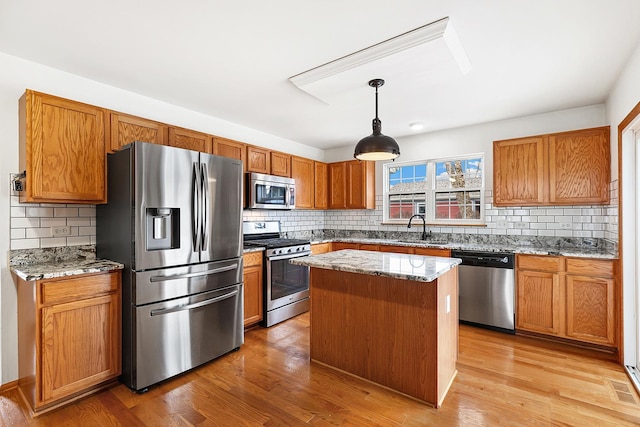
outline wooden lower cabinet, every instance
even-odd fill
[[[311,247],[311,251],[312,255],[320,254],[330,252],[332,251],[332,243],[330,242],[325,242],[327,243],[322,243],[312,244]]]
[[[517,255],[517,282],[516,286],[517,302],[516,325],[517,330],[539,333],[582,342],[616,348],[618,341],[616,335],[616,261],[611,260],[546,256]]]
[[[429,256],[442,257],[451,257],[451,250],[449,249],[437,248],[415,247],[413,249],[413,253],[417,255]]]
[[[258,252],[251,252],[243,254],[244,266],[244,271],[243,275],[244,285],[244,327],[248,327],[259,323],[263,318],[263,251]]]
[[[31,281],[18,280],[19,358],[19,388],[34,413],[52,409],[96,390],[115,379],[121,372],[121,271],[107,273],[85,274],[77,276]]]

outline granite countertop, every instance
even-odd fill
[[[333,242],[339,242],[403,246],[475,251],[498,252],[512,252],[518,254],[547,255],[556,255],[574,257],[598,258],[607,259],[617,259],[618,255],[604,248],[584,248],[562,247],[551,247],[529,246],[510,245],[471,243],[448,243],[417,240],[372,239],[368,238],[334,238],[311,241],[311,244]]]
[[[243,250],[243,254],[254,252],[260,252],[265,250],[265,247],[257,246],[245,246]]]
[[[108,260],[96,259],[80,259],[76,260],[70,260],[59,262],[51,262],[11,266],[11,271],[23,280],[27,281],[56,278],[91,273],[96,273],[122,269],[125,268],[123,264]]]
[[[290,260],[291,263],[310,267],[371,275],[385,276],[412,281],[423,282],[431,282],[460,263],[461,259],[453,258],[448,258],[381,252],[354,250],[346,249],[322,254],[296,258]]]

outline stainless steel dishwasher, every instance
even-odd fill
[[[497,252],[481,252],[475,251],[453,250],[450,257],[463,259],[459,269],[459,320],[462,322],[510,333],[515,333],[515,290],[514,257],[513,253]]]

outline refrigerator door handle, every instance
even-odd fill
[[[203,301],[196,303],[171,308],[151,310],[150,315],[153,316],[162,315],[180,311],[189,310],[208,305],[230,298],[237,295],[239,291],[235,290],[226,294]]]
[[[201,224],[200,209],[201,204],[200,197],[200,176],[198,168],[198,163],[193,163],[192,190],[192,230],[193,252],[199,252],[201,244],[200,239],[201,234],[200,229]]]
[[[205,276],[224,272],[233,270],[238,268],[238,263],[233,263],[233,264],[226,266],[208,270],[200,272],[192,273],[181,274],[166,276],[151,276],[149,279],[150,282],[160,282],[172,280],[176,280],[195,277]]]
[[[201,177],[202,199],[202,243],[201,250],[206,252],[209,238],[209,217],[210,213],[209,198],[208,172],[207,165],[203,163],[201,166]]]

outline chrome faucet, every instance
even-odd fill
[[[428,236],[426,229],[426,221],[424,216],[422,215],[416,214],[412,216],[411,216],[408,223],[408,227],[406,228],[410,229],[413,218],[418,217],[422,219],[423,223],[423,229],[422,233],[421,240],[426,240]]]

